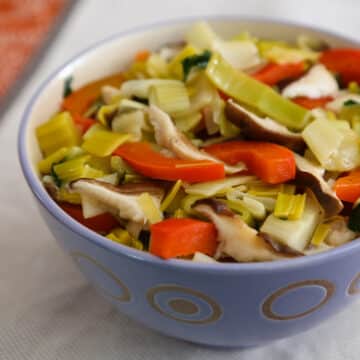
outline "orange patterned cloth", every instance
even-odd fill
[[[0,101],[21,73],[35,52],[46,38],[52,26],[70,0],[0,0]]]

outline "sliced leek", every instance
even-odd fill
[[[112,105],[107,105],[101,106],[97,113],[97,118],[98,120],[103,126],[108,127],[111,121],[114,117],[118,111],[118,105],[116,104],[110,104]]]
[[[334,126],[331,121],[322,118],[318,118],[306,127],[302,134],[305,141],[308,146],[322,166],[327,170],[338,171],[347,171],[352,169],[359,165],[360,161],[359,146],[359,139],[355,132],[349,129],[344,129]]]
[[[60,180],[64,182],[68,182],[84,177],[85,170],[85,166],[86,162],[90,159],[90,155],[86,155],[61,163],[53,166],[53,170],[56,175]]]
[[[198,52],[197,51],[193,46],[189,45],[187,45],[173,58],[169,64],[169,70],[172,76],[174,76],[176,79],[181,80],[184,78],[183,67],[182,62],[184,59],[194,55]]]
[[[158,205],[155,202],[152,196],[151,197],[148,193],[144,193],[139,196],[137,200],[150,224],[153,224],[158,222],[162,220],[164,218],[163,217]]]
[[[132,236],[131,235],[127,230],[121,228],[117,228],[115,229],[114,229],[107,235],[106,236],[108,239],[123,245],[129,246],[139,250],[143,250],[143,246],[142,242]]]
[[[173,115],[178,113],[185,112],[190,109],[190,101],[187,89],[183,83],[179,81],[171,84],[159,84],[151,86],[149,94],[149,100],[150,104],[155,105],[167,113]]]
[[[178,80],[156,79],[144,79],[142,80],[131,80],[124,82],[121,86],[120,90],[122,96],[130,98],[130,97],[134,96],[147,99],[149,96],[149,91],[152,86],[161,85],[172,86],[170,85],[182,83],[182,82]]]
[[[41,125],[36,128],[36,134],[39,146],[44,155],[47,156],[53,153],[57,150],[66,147],[74,146],[79,144],[80,138],[79,133],[75,125],[69,112],[62,112],[57,114],[45,123]]]
[[[51,171],[52,166],[57,163],[64,159],[68,153],[69,149],[65,147],[63,147],[54,152],[45,158],[39,161],[38,166],[38,168],[41,174],[49,174]]]
[[[284,220],[297,220],[301,218],[305,207],[306,194],[302,194],[294,195],[286,193],[278,193],[277,200],[275,206],[274,212],[274,216]]]
[[[130,134],[115,133],[108,131],[104,130],[100,130],[95,132],[84,141],[82,145],[82,148],[89,153],[95,156],[102,157],[108,156],[112,154],[114,150],[126,141],[130,140],[131,136]]]
[[[140,141],[142,138],[142,132],[145,127],[145,113],[141,110],[131,111],[122,113],[118,115],[112,120],[112,124],[111,126],[113,131],[117,133],[126,133],[131,134],[133,141]]]
[[[187,132],[191,131],[195,128],[200,124],[202,118],[202,114],[199,112],[195,112],[193,113],[184,115],[176,116],[174,119],[175,124],[178,129],[183,132]]]
[[[317,226],[311,240],[311,245],[313,245],[317,247],[321,246],[323,244],[331,229],[331,225],[322,223]]]
[[[316,202],[309,196],[306,198],[306,203],[303,215],[299,220],[282,220],[272,214],[268,216],[263,224],[260,228],[260,231],[268,234],[278,241],[300,252],[304,250],[310,241],[317,225],[322,218],[322,210]]]
[[[283,97],[270,87],[256,80],[244,73],[235,69],[218,54],[214,53],[206,69],[206,73],[213,84],[225,93],[238,101],[254,108],[293,130],[299,130],[303,129],[309,120],[309,111],[300,106]]]
[[[185,192],[192,195],[197,195],[205,197],[210,197],[215,195],[224,194],[231,188],[243,184],[247,184],[255,180],[256,178],[252,176],[232,176],[234,177],[229,177],[222,180],[218,180],[214,181],[204,182],[188,186],[185,188]]]
[[[177,180],[177,181],[170,190],[161,204],[160,209],[162,211],[166,211],[166,210],[175,198],[182,186],[182,182],[181,180]]]
[[[165,60],[158,54],[153,54],[151,55],[150,55],[146,62],[146,71],[149,76],[153,78],[165,78],[169,77],[169,66]]]
[[[194,24],[187,32],[185,38],[187,42],[196,48],[201,50],[204,49],[211,49],[215,41],[219,40],[219,38],[207,22],[202,21]]]

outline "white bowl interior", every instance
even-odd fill
[[[156,49],[167,43],[182,40],[186,31],[194,20],[190,19],[185,21],[148,26],[132,32],[121,34],[99,44],[84,52],[71,61],[47,81],[32,104],[26,129],[26,147],[28,159],[34,172],[38,171],[36,165],[41,156],[36,140],[34,129],[41,123],[45,121],[58,110],[62,100],[62,96],[64,79],[71,75],[75,78],[73,84],[75,89],[87,83],[121,71],[129,64],[136,52],[142,49]],[[262,38],[294,41],[299,34],[303,34],[323,39],[333,46],[347,46],[354,45],[354,42],[333,34],[296,25],[258,20],[225,18],[218,20],[209,20],[217,33],[226,39],[243,31],[248,31],[252,34]]]

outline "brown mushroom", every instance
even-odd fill
[[[179,159],[198,160],[211,160],[219,163],[223,163],[221,160],[199,149],[192,144],[181,131],[178,130],[167,113],[166,113],[152,104],[149,109],[149,119],[154,128],[156,143],[166,148],[176,155]],[[229,174],[236,173],[246,169],[245,164],[241,163],[231,166],[224,163],[225,172]]]
[[[273,242],[266,239],[262,236],[254,229],[248,226],[241,218],[226,207],[226,205],[216,200],[209,199],[197,202],[193,209],[213,222],[218,232],[218,238],[219,244],[216,257],[224,256],[229,256],[239,262],[270,261],[288,258],[295,255],[282,252],[282,248],[272,246]]]
[[[241,129],[241,132],[244,137],[251,140],[269,141],[288,147],[294,151],[302,153],[305,148],[305,143],[301,135],[301,134],[290,131],[284,126],[269,118],[262,118],[251,112],[229,98],[226,104],[225,111],[227,118],[233,123]]]
[[[314,165],[310,162],[304,158],[297,154],[294,154],[297,168],[296,173],[295,183],[302,186],[310,188],[313,192],[320,204],[323,208],[325,212],[325,218],[330,217],[338,214],[343,209],[343,205],[340,199],[336,195],[323,178],[319,172],[319,168]]]

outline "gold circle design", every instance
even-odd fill
[[[222,315],[222,309],[215,301],[208,296],[192,289],[183,287],[176,285],[159,285],[148,290],[147,295],[147,299],[150,305],[157,311],[163,315],[177,321],[192,324],[208,324],[217,321]],[[208,304],[212,310],[209,316],[203,319],[188,319],[182,318],[163,310],[156,302],[155,299],[156,295],[162,292],[172,292],[188,294],[201,300]],[[189,300],[178,297],[176,298],[172,298],[168,303],[171,309],[180,314],[187,315],[191,315],[196,314],[199,310],[199,305]]]
[[[263,304],[262,307],[263,314],[267,317],[274,320],[291,320],[303,317],[312,313],[316,311],[326,304],[333,295],[335,291],[335,285],[329,281],[325,280],[306,280],[304,281],[296,282],[278,290],[267,298]],[[320,303],[303,312],[297,314],[284,316],[274,313],[272,309],[273,303],[281,297],[286,293],[290,291],[299,288],[306,287],[309,286],[318,286],[323,288],[326,290],[326,294]]]
[[[351,282],[351,283],[348,290],[348,294],[351,295],[356,295],[360,293],[360,289],[357,285],[360,280],[360,273],[358,273]]]
[[[122,293],[119,297],[119,295],[115,295],[111,293],[105,289],[99,286],[97,286],[98,288],[108,296],[109,296],[114,299],[121,302],[129,302],[131,299],[131,295],[129,290],[125,284],[114,274],[108,269],[91,257],[87,255],[80,252],[71,252],[70,254],[79,265],[79,259],[84,259],[94,265],[113,280],[118,286],[121,289]]]
[[[184,299],[173,299],[169,301],[169,306],[175,311],[182,314],[187,315],[191,315],[196,314],[199,310],[198,306],[192,302]]]

